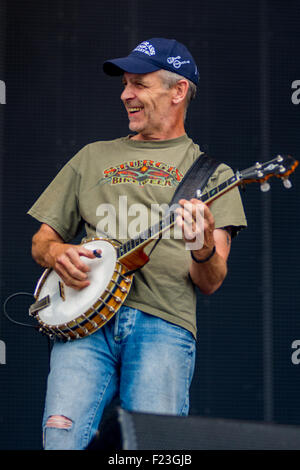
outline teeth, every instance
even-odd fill
[[[129,112],[136,112],[141,110],[143,108],[139,107],[134,107],[136,108],[129,108]]]

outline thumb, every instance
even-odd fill
[[[94,250],[88,249],[84,247],[80,247],[78,251],[78,253],[80,256],[84,256],[88,258],[93,259],[96,257],[101,257],[101,255],[102,251],[100,249]]]

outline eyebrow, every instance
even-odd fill
[[[145,84],[147,83],[147,79],[146,81],[144,74],[139,74],[141,75],[138,75],[132,78],[128,81],[136,82],[139,81]],[[123,75],[122,79],[122,83],[125,84],[127,81]]]

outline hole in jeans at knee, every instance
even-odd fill
[[[72,428],[73,423],[70,419],[62,415],[54,415],[49,417],[46,423],[45,427],[48,428],[52,428],[68,430]]]

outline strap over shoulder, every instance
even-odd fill
[[[178,204],[179,199],[186,199],[188,200],[196,196],[196,192],[200,189],[202,191],[205,187],[209,179],[216,169],[221,163],[212,157],[204,153],[198,157],[188,170],[176,189],[172,199],[169,205],[170,208],[173,205]],[[156,241],[149,254],[149,257],[157,245],[161,238],[156,240]]]
[[[184,177],[177,187],[172,199],[170,205],[178,203],[179,200],[184,198],[188,200],[196,196],[197,189],[203,190],[209,179],[216,169],[221,163],[212,157],[204,153],[199,156],[191,166],[186,173]]]

